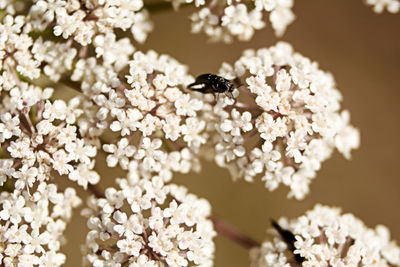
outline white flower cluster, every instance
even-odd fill
[[[51,102],[47,100],[51,95],[53,90],[49,88],[44,90],[21,82],[19,86],[10,90],[8,94],[4,94],[0,119],[0,138],[1,146],[8,153],[1,160],[1,165],[5,168],[1,171],[0,186],[10,178],[15,179],[15,188],[19,190],[29,190],[35,183],[53,179],[55,170],[59,175],[68,175],[71,180],[86,188],[88,183],[96,184],[99,180],[99,175],[92,170],[97,149],[86,140],[83,132],[79,132],[75,124],[82,110],[78,109],[79,98],[72,98],[67,104],[62,99]],[[31,120],[30,114],[35,114],[35,121]]]
[[[206,122],[199,118],[202,111],[206,106],[200,96],[194,97],[192,92],[183,90],[188,83],[193,82],[193,77],[187,74],[187,68],[166,55],[159,55],[152,50],[147,53],[137,52],[133,55],[133,60],[126,62],[129,66],[126,71],[117,72],[113,67],[102,65],[96,65],[96,58],[80,59],[71,79],[82,81],[82,91],[93,103],[92,109],[93,125],[101,130],[109,129],[113,132],[118,134],[117,141],[103,145],[103,150],[111,154],[107,156],[107,165],[114,168],[118,163],[122,169],[129,170],[132,175],[139,175],[143,178],[151,178],[155,174],[160,176],[165,181],[169,181],[172,175],[171,171],[186,173],[192,170],[199,171],[199,163],[197,153],[201,145],[205,143],[207,137],[205,130]]]
[[[363,222],[351,214],[342,214],[340,209],[320,205],[316,205],[313,210],[309,211],[304,215],[292,220],[281,218],[278,224],[286,231],[288,231],[295,236],[295,241],[290,244],[275,230],[271,232],[274,237],[272,241],[266,240],[260,248],[253,249],[250,255],[253,267],[267,267],[271,266],[278,267],[302,266],[306,267],[317,266],[348,267],[361,266],[376,267],[387,267],[400,266],[400,248],[395,242],[390,240],[390,234],[388,229],[382,225],[377,225],[374,230],[366,227]],[[301,259],[296,261],[294,255]]]
[[[74,126],[83,112],[79,107],[81,103],[81,98],[77,97],[70,99],[68,103],[62,100],[49,101],[54,89],[48,88],[44,89],[24,81],[19,75],[32,79],[38,78],[42,70],[38,67],[43,65],[43,72],[56,80],[64,73],[71,69],[72,61],[76,54],[76,49],[69,49],[68,44],[57,44],[50,41],[44,42],[39,37],[35,42],[23,29],[26,25],[26,17],[6,15],[0,25],[0,89],[2,93],[0,117],[0,137],[1,147],[4,152],[0,161],[4,169],[1,170],[0,185],[4,184],[9,177],[15,180],[14,187],[19,190],[28,190],[34,186],[35,182],[53,179],[55,170],[59,175],[68,175],[70,179],[78,182],[78,184],[86,188],[88,183],[98,183],[99,175],[93,171],[94,160],[97,150],[87,132]]]
[[[78,53],[76,48],[71,47],[71,42],[63,43],[65,42],[58,43],[53,41],[47,40],[45,41],[40,37],[35,40],[35,41],[32,47],[32,53],[35,59],[41,63],[42,72],[53,81],[59,81],[62,75],[67,73],[72,70],[73,61]]]
[[[400,12],[400,0],[367,0],[365,1],[367,5],[373,6],[373,10],[374,12],[379,14],[386,10],[391,13],[396,13]]]
[[[15,86],[20,87],[18,74],[31,79],[35,79],[39,78],[41,74],[46,74],[52,81],[58,81],[61,76],[72,69],[73,60],[77,54],[77,50],[71,46],[71,42],[63,43],[59,43],[52,41],[45,41],[40,37],[35,40],[29,35],[32,32],[27,32],[28,18],[23,16],[16,16],[6,15],[0,25],[0,90],[10,90]]]
[[[74,189],[68,188],[62,193],[57,193],[57,187],[53,184],[41,183],[33,195],[29,195],[26,191],[22,192],[16,189],[13,193],[3,192],[0,195],[0,258],[1,266],[11,267],[18,266],[60,266],[65,263],[66,258],[65,255],[59,252],[61,246],[64,242],[63,233],[70,218],[72,209],[78,206],[82,201],[77,197]]]
[[[214,134],[215,158],[218,165],[228,168],[234,178],[243,178],[248,181],[253,181],[254,177],[261,175],[268,190],[275,190],[281,182],[290,187],[289,195],[301,200],[308,192],[310,182],[320,168],[321,163],[330,156],[335,147],[348,159],[351,151],[359,146],[359,131],[349,124],[349,112],[340,110],[341,96],[334,83],[333,76],[319,69],[317,63],[295,52],[289,44],[281,42],[269,49],[247,50],[232,67],[225,62],[220,71],[222,76],[232,80],[235,86],[234,99],[223,96],[213,107],[212,114],[215,120]]]
[[[15,70],[19,72],[22,75],[32,79],[38,78],[40,74],[39,63],[38,61],[34,59],[30,51],[33,43],[32,38],[26,33],[22,32],[22,29],[25,24],[25,17],[21,16],[16,16],[6,15],[3,19],[2,23],[0,23],[0,75],[0,90],[5,87],[10,89],[15,83],[9,85],[8,80],[17,80]]]
[[[214,244],[212,239],[215,235],[212,222],[209,218],[211,208],[207,200],[199,198],[192,194],[187,193],[186,188],[172,184],[164,185],[161,179],[155,178],[151,180],[131,180],[119,179],[121,190],[110,188],[106,189],[106,197],[98,199],[91,198],[88,205],[92,208],[84,210],[83,214],[90,216],[88,223],[90,230],[86,239],[86,264],[93,266],[130,266],[134,267],[145,266],[211,266],[214,252]]]
[[[207,5],[205,1],[196,1],[190,0],[185,3],[190,3],[194,2],[196,6],[201,9],[191,15],[192,25],[191,29],[193,33],[203,32],[210,37],[211,41],[222,41],[228,43],[233,42],[233,37],[237,37],[241,41],[249,41],[253,35],[255,30],[262,29],[265,25],[263,19],[268,13],[270,22],[277,36],[282,36],[288,25],[293,22],[295,17],[292,11],[294,0],[265,0],[243,1],[237,0],[211,1]],[[171,0],[176,8],[183,2],[180,0]]]
[[[130,29],[135,40],[139,42],[145,41],[147,35],[152,29],[152,25],[148,18],[148,12],[143,9],[143,0],[93,0],[89,1],[67,0],[35,0],[28,13],[30,27],[36,30],[42,31],[51,26],[54,34],[57,36],[61,36],[65,39],[72,37],[74,40],[83,46],[90,44],[96,35],[110,33],[117,29],[126,30]]]

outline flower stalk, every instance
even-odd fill
[[[236,243],[246,249],[249,249],[260,246],[260,243],[257,241],[248,236],[235,227],[231,225],[227,222],[221,219],[220,219],[213,215],[210,218],[212,221],[214,225],[215,230],[220,234],[226,237],[230,240]]]

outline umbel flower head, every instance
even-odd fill
[[[155,51],[150,51],[145,54],[141,52],[134,53],[133,58],[126,62],[129,66],[118,71],[111,65],[96,65],[96,58],[79,59],[73,75],[71,79],[82,82],[82,91],[88,98],[88,107],[84,110],[92,110],[91,121],[86,122],[103,131],[113,132],[114,140],[105,143],[102,148],[108,153],[107,160],[107,166],[112,167],[117,165],[135,175],[139,173],[142,178],[151,178],[155,173],[167,181],[171,179],[172,171],[186,173],[192,170],[199,170],[199,165],[197,153],[201,145],[205,143],[207,139],[205,132],[206,122],[200,116],[205,106],[201,95],[195,95],[189,90],[185,90],[186,85],[193,82],[193,77],[188,74],[186,67],[167,55],[158,55]]]
[[[53,90],[49,88],[43,89],[36,87],[20,81],[17,86],[8,91],[4,91],[1,103],[2,110],[0,114],[0,142],[4,152],[0,161],[0,185],[4,184],[8,179],[14,180],[14,187],[19,190],[31,189],[36,183],[54,179],[55,175],[68,175],[71,180],[86,188],[89,183],[94,184],[99,181],[99,176],[93,169],[95,156],[97,152],[96,147],[90,144],[83,133],[79,133],[77,128],[74,124],[82,112],[77,106],[79,105],[79,98],[72,98],[67,104],[62,100],[56,100],[52,102],[48,99],[51,95]]]
[[[215,158],[218,165],[228,168],[234,178],[243,178],[249,182],[259,175],[269,190],[274,190],[282,183],[290,187],[289,196],[301,199],[308,193],[310,182],[320,168],[322,162],[327,159],[335,148],[347,158],[350,158],[350,151],[359,146],[359,131],[349,124],[349,112],[340,110],[341,96],[335,85],[332,75],[319,69],[318,64],[295,52],[289,44],[281,42],[275,46],[256,50],[246,50],[233,66],[224,63],[220,71],[220,75],[233,81],[235,88],[233,100],[226,96],[220,96],[210,115],[214,117],[214,126],[209,131],[214,131],[212,144],[214,149]]]
[[[280,227],[294,236],[295,240],[290,243],[276,230],[271,231],[273,237],[263,243],[260,248],[253,249],[251,252],[252,267],[266,267],[270,266],[279,267],[290,267],[302,266],[306,267],[317,266],[348,267],[361,266],[378,267],[387,267],[400,266],[400,248],[395,242],[390,240],[390,234],[388,229],[382,225],[378,225],[373,229],[369,228],[360,220],[351,214],[341,214],[341,210],[337,208],[319,205],[316,205],[313,210],[307,211],[306,214],[295,219],[289,220],[285,218],[281,218],[278,223]]]
[[[187,192],[186,187],[170,184],[165,186],[160,178],[156,177],[152,180],[143,179],[135,181],[123,179],[118,180],[121,189],[107,188],[105,198],[89,199],[89,208],[82,212],[89,216],[88,225],[90,229],[86,239],[85,260],[92,266],[206,266],[211,266],[214,252],[214,244],[212,239],[215,235],[212,222],[209,218],[211,208],[207,200],[201,199],[194,195]]]
[[[64,100],[49,101],[53,92],[53,88],[44,88],[25,82],[26,78],[33,79],[39,78],[41,70],[39,66],[49,58],[44,51],[51,50],[46,48],[40,48],[39,42],[33,43],[33,39],[21,30],[26,23],[26,17],[6,15],[0,25],[0,91],[2,95],[0,102],[0,143],[2,151],[0,162],[0,186],[10,178],[15,181],[14,187],[19,190],[32,188],[36,182],[46,181],[53,178],[55,173],[62,175],[68,175],[70,179],[76,181],[85,188],[88,183],[98,183],[99,175],[93,170],[94,158],[98,150],[89,141],[88,134],[79,130],[75,125],[83,111],[79,108],[80,102],[80,97],[70,99],[67,104]],[[55,64],[50,68],[48,64],[44,69],[53,74],[56,68],[57,76],[68,69],[67,65],[71,65],[70,56],[60,58],[59,65]],[[77,54],[75,50],[67,51],[62,48],[64,54],[72,55]]]
[[[148,19],[148,14],[147,10],[143,9],[143,0],[99,0],[87,1],[65,0],[54,0],[50,1],[42,0],[35,0],[28,13],[29,21],[28,27],[31,29],[42,31],[51,26],[54,35],[61,36],[65,39],[71,38],[81,45],[85,46],[91,43],[96,35],[102,34],[113,33],[115,29],[127,30],[131,30],[133,38],[139,42],[144,42],[148,34],[152,29],[152,25]]]
[[[63,234],[67,224],[71,217],[73,208],[77,207],[82,201],[77,197],[74,188],[66,188],[63,193],[57,192],[57,187],[53,184],[47,184],[43,182],[39,184],[35,193],[30,196],[27,191],[14,190],[13,194],[5,191],[0,194],[0,261],[2,266],[10,267],[17,266],[60,266],[65,263],[66,258],[64,254],[60,253],[60,247],[65,241]]]
[[[269,16],[270,22],[277,36],[282,36],[288,24],[293,22],[295,17],[291,9],[295,0],[255,0],[250,1],[232,0],[215,1],[193,0],[186,1],[178,0],[170,0],[176,9],[182,4],[194,3],[199,10],[191,15],[192,24],[191,29],[193,33],[197,33],[202,32],[209,36],[211,41],[222,41],[226,43],[232,43],[234,36],[241,41],[247,41],[251,39],[255,31],[264,27],[265,25],[263,18]]]

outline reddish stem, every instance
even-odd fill
[[[250,249],[252,248],[261,246],[261,244],[255,240],[249,237],[243,233],[238,229],[226,222],[213,216],[209,217],[212,221],[217,232],[233,241],[246,249]]]

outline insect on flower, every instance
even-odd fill
[[[232,93],[235,87],[231,81],[220,76],[214,74],[206,73],[208,74],[203,74],[197,77],[194,83],[188,85],[188,88],[200,92],[204,94],[210,93],[217,94],[224,93],[232,98],[234,98],[233,97]],[[200,87],[195,87],[197,86],[202,86]]]
[[[302,263],[304,260],[305,259],[298,254],[294,254],[294,250],[296,249],[294,245],[294,243],[296,240],[294,234],[291,232],[282,228],[276,221],[272,220],[271,219],[271,223],[272,225],[279,234],[285,243],[287,244],[288,248],[293,254],[297,263]]]

